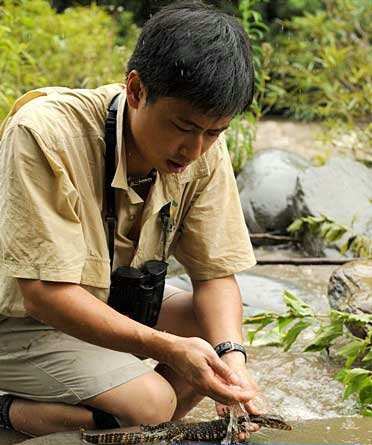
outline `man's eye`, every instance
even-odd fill
[[[210,137],[217,138],[220,134],[222,132],[217,131],[219,132],[208,132],[208,134]]]
[[[178,125],[174,123],[174,125],[179,131],[184,132],[190,132],[193,130],[189,129],[188,129],[181,127]]]

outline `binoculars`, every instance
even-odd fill
[[[112,308],[136,321],[151,327],[156,325],[159,315],[163,298],[166,274],[168,265],[166,262],[157,260],[149,260],[140,268],[135,268],[128,266],[119,266],[113,273],[111,277],[111,283],[108,303]]]

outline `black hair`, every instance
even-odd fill
[[[198,0],[177,2],[164,7],[145,23],[134,51],[128,63],[127,74],[136,69],[147,91],[148,102],[153,103],[160,97],[173,97],[185,99],[198,109],[212,116],[233,116],[247,110],[252,101],[254,84],[254,74],[251,48],[249,38],[238,20]]]

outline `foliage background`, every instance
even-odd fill
[[[233,121],[227,140],[234,168],[237,174],[247,159],[252,156],[257,121],[267,113],[287,116],[300,120],[321,120],[327,124],[323,141],[330,146],[346,131],[353,135],[346,154],[352,156],[357,152],[358,159],[366,162],[372,139],[371,111],[372,105],[372,55],[371,51],[372,11],[369,0],[205,0],[240,19],[252,42],[256,72],[256,93],[251,112]],[[124,81],[125,66],[133,48],[141,26],[147,18],[162,6],[174,0],[49,0],[0,0],[0,121],[4,118],[14,100],[28,90],[48,85],[61,85],[73,87],[95,87],[101,84]]]
[[[72,87],[90,88],[107,83],[124,81],[124,68],[138,33],[138,28],[133,24],[130,13],[123,14],[119,20],[115,20],[103,9],[93,4],[89,6],[69,8],[62,14],[58,14],[46,0],[5,0],[0,2],[0,121],[4,118],[14,100],[28,90],[49,85],[60,85]]]

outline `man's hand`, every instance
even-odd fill
[[[172,354],[166,362],[171,367],[179,374],[198,392],[213,399],[221,404],[228,405],[241,402],[245,404],[254,397],[255,393],[251,387],[241,385],[242,380],[232,367],[228,366],[216,353],[211,345],[207,342],[200,338],[195,337],[191,338],[184,338],[178,337],[172,349]]]
[[[257,393],[258,387],[248,370],[245,363],[244,355],[238,351],[234,351],[226,354],[221,357],[222,361],[227,364],[230,369],[239,379],[239,385],[242,389],[242,390],[251,394],[250,398],[242,402],[240,406],[237,407],[235,411],[237,415],[241,415],[246,414],[242,411],[241,406],[247,411],[248,415],[253,414],[257,415],[260,414],[255,405],[255,400]],[[228,415],[231,410],[231,406],[217,402],[216,403],[216,410],[219,416],[222,417]],[[247,430],[250,432],[254,432],[258,430],[259,426],[253,423],[247,424]],[[249,438],[249,433],[241,433],[239,439],[244,440]]]

